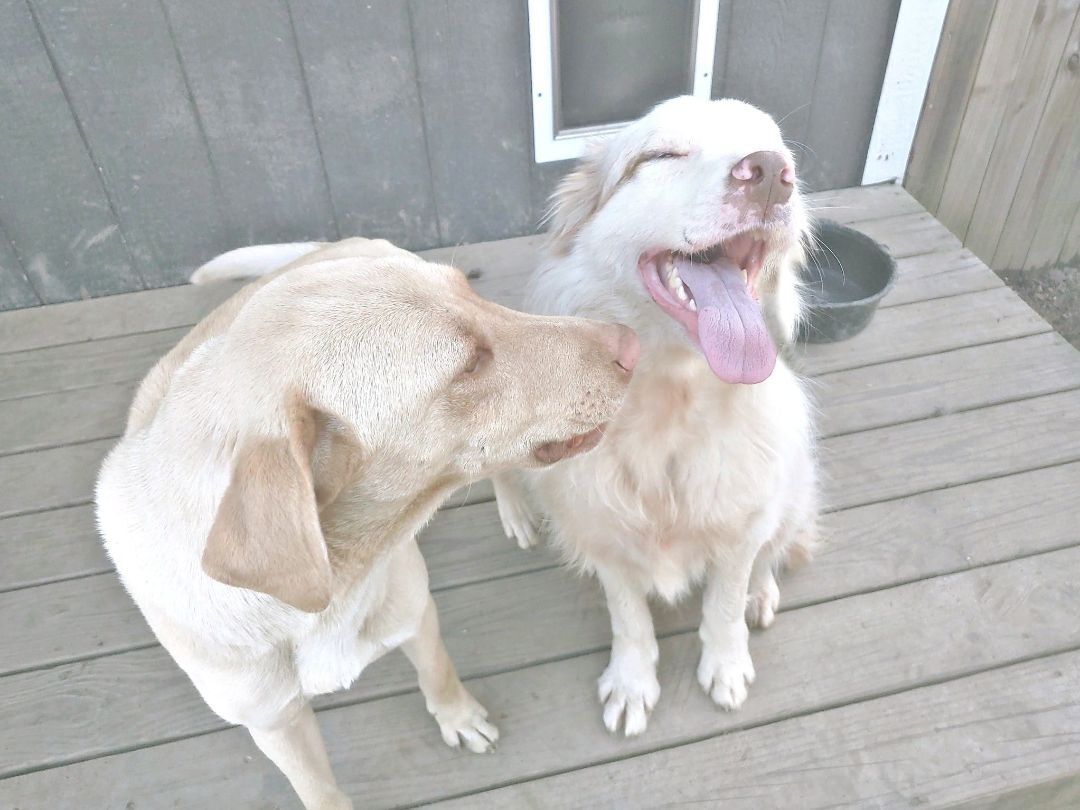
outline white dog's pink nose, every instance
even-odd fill
[[[790,198],[795,184],[795,171],[784,155],[774,151],[758,151],[746,156],[735,164],[731,171],[731,177],[735,187],[744,193],[748,202],[762,206],[763,213],[768,214],[767,208],[772,205],[787,203]]]

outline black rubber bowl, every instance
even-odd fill
[[[896,262],[883,247],[871,238],[853,229],[824,219],[814,225],[815,238],[807,254],[807,261],[800,271],[806,292],[807,318],[800,327],[799,340],[809,343],[824,343],[845,340],[861,332],[869,323],[880,301],[892,286],[896,273]]]

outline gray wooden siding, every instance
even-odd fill
[[[98,0],[92,4],[53,0],[0,0],[0,310],[184,283],[192,268],[219,252],[244,244],[365,234],[385,236],[413,250],[534,233],[549,194],[569,165],[533,162],[526,3],[501,0],[377,0],[344,3],[327,0]],[[900,0],[722,0],[712,92],[749,99],[782,120],[811,189],[840,188],[859,181]]]

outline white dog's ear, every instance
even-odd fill
[[[602,165],[603,147],[595,143],[572,171],[562,179],[551,197],[548,212],[545,219],[549,224],[549,233],[553,250],[558,254],[566,254],[574,238],[587,221],[602,205],[604,190],[604,171]]]
[[[317,437],[316,414],[302,403],[288,406],[283,435],[248,437],[239,445],[230,482],[219,507],[201,560],[205,574],[225,584],[265,593],[305,612],[319,612],[328,606],[332,591],[332,572],[320,523],[311,463]]]

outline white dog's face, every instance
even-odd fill
[[[797,184],[793,159],[775,122],[764,112],[736,100],[709,101],[683,96],[666,102],[596,147],[557,190],[552,218],[555,251],[614,269],[615,289],[608,274],[591,289],[577,291],[587,299],[619,301],[596,310],[635,327],[647,345],[687,337],[702,353],[716,375],[729,382],[754,383],[769,377],[777,354],[766,321],[789,337],[798,309],[793,263],[801,256],[801,240],[809,222]],[[584,276],[591,271],[577,263]]]

